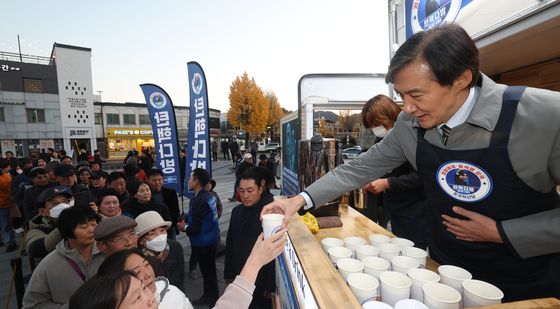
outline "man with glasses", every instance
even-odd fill
[[[94,233],[94,237],[96,241],[97,248],[107,256],[119,251],[138,247],[137,246],[138,237],[135,228],[137,225],[136,221],[126,216],[121,215],[103,219],[96,227]]]

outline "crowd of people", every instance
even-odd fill
[[[177,191],[163,186],[163,172],[154,167],[150,153],[130,153],[125,160],[122,171],[104,171],[101,157],[88,157],[84,151],[76,165],[72,158],[49,151],[49,157],[29,159],[14,159],[12,153],[7,152],[5,158],[0,158],[0,225],[3,243],[9,253],[17,249],[14,227],[24,229],[21,249],[29,257],[32,273],[23,298],[23,308],[98,308],[105,305],[115,308],[192,308],[193,304],[219,308],[249,307],[253,298],[253,290],[258,291],[257,304],[261,304],[260,268],[270,269],[270,263],[283,249],[286,240],[285,231],[267,240],[263,240],[258,215],[252,224],[260,227],[245,240],[242,263],[236,263],[234,270],[228,269],[228,286],[221,298],[218,287],[216,265],[216,252],[220,237],[218,220],[222,213],[222,202],[214,190],[216,183],[205,169],[196,169],[185,180],[195,195],[189,202],[189,211],[185,216],[180,213]],[[204,295],[191,301],[185,295],[185,257],[183,245],[176,240],[179,233],[187,233],[192,248],[189,272],[192,278],[196,278],[196,267],[200,267],[204,284]],[[268,171],[256,168],[246,173],[254,173],[258,184]],[[14,220],[14,208],[21,213],[20,220]],[[262,305],[251,305],[251,308],[269,308]]]

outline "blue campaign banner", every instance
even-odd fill
[[[168,95],[163,89],[156,85],[152,84],[141,84],[140,86],[144,94],[152,126],[156,153],[156,166],[164,173],[163,181],[165,187],[174,189],[178,192],[181,192],[180,175],[179,153],[176,122],[174,110],[172,102]]]
[[[204,72],[201,66],[196,62],[192,61],[187,64],[188,70],[188,74],[190,101],[188,131],[188,140],[186,152],[186,167],[185,178],[189,178],[195,168],[202,168],[207,170],[212,176],[209,126],[207,86]],[[189,192],[188,187],[188,181],[185,181],[183,194],[189,198],[194,196],[193,192]]]
[[[405,6],[406,14],[406,35],[407,39],[417,32],[428,30],[441,24],[449,24],[454,22],[461,9],[471,2],[473,0],[406,0]]]

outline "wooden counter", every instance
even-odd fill
[[[342,239],[351,236],[359,236],[367,240],[369,235],[376,233],[393,237],[395,236],[350,207],[340,207],[340,218],[343,223],[342,227],[336,228],[320,229],[316,235],[311,234],[299,216],[293,216],[290,222],[288,234],[290,241],[290,245],[297,256],[296,263],[303,270],[305,283],[313,294],[303,296],[315,299],[312,306],[305,304],[298,296],[300,308],[314,307],[321,308],[362,308],[346,283],[332,264],[322,248],[321,239],[329,237],[334,237]],[[488,309],[504,309],[508,308],[519,309],[545,309],[560,308],[560,300],[552,298],[529,300],[498,305],[482,307]],[[437,272],[438,263],[428,258],[427,263],[427,268]],[[285,249],[283,261],[287,261],[287,253]],[[294,308],[294,306],[287,306],[284,303],[283,308]],[[297,290],[296,284],[290,288]],[[277,269],[277,277],[280,275]],[[291,281],[295,280],[292,275]]]

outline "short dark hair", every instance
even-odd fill
[[[194,178],[196,178],[199,183],[202,187],[205,187],[208,182],[210,181],[210,177],[208,172],[204,169],[200,168],[195,168],[192,173]]]
[[[60,159],[60,161],[62,161],[67,158],[71,160],[72,161],[74,160],[69,156],[64,155],[64,157],[63,155]]]
[[[109,188],[102,188],[101,190],[97,191],[96,196],[96,203],[98,207],[106,196],[116,196],[119,200],[120,201],[120,195],[116,190]]]
[[[210,179],[208,183],[211,184],[211,189],[209,190],[213,190],[214,189],[216,185],[216,181],[214,179]]]
[[[120,271],[101,276],[95,276],[89,280],[88,280],[74,292],[69,301],[69,308],[76,309],[118,308],[121,305],[130,287],[131,281],[132,273],[127,271]]]
[[[57,222],[59,231],[61,235],[65,240],[70,239],[75,239],[74,231],[78,225],[87,223],[93,220],[99,222],[99,217],[90,207],[86,206],[76,206],[65,209],[61,212]]]
[[[98,276],[103,276],[108,274],[115,273],[120,271],[124,271],[125,267],[126,261],[130,256],[135,254],[140,256],[146,259],[152,267],[156,277],[164,274],[161,266],[155,257],[151,256],[144,256],[140,250],[141,249],[133,248],[132,249],[122,250],[114,253],[106,258],[100,266],[97,273]]]
[[[158,169],[150,169],[149,171],[148,169],[147,176],[150,177],[154,175],[159,175],[163,177],[164,175],[163,171]]]
[[[108,184],[109,184],[114,181],[120,178],[122,178],[126,180],[124,174],[120,172],[114,171],[116,172],[112,172],[108,175],[106,180]]]
[[[0,168],[3,169],[4,169],[11,165],[9,161],[7,160],[0,159]]]
[[[273,176],[271,171],[265,168],[259,167],[252,167],[248,169],[241,175],[240,180],[248,180],[253,179],[258,187],[265,185],[265,189],[266,188],[270,181],[274,179],[274,176]]]
[[[479,52],[474,42],[465,30],[459,26],[454,24],[450,24],[433,28],[427,31],[418,32],[408,39],[397,51],[391,60],[388,71],[386,75],[386,83],[392,83],[396,74],[410,64],[416,61],[425,61],[430,67],[438,83],[443,86],[449,86],[466,70],[472,71],[472,80],[468,87],[474,86],[479,78]]]

